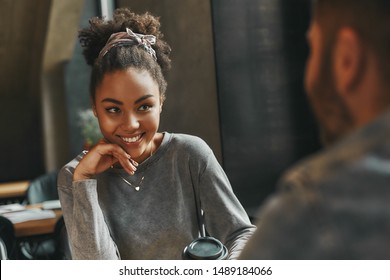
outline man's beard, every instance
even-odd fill
[[[353,119],[344,101],[341,96],[337,91],[332,73],[331,54],[331,48],[328,47],[323,53],[320,67],[317,79],[314,83],[308,95],[314,112],[319,123],[319,126],[321,141],[325,146],[332,144],[338,140],[353,128]]]

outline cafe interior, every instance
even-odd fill
[[[252,220],[256,221],[256,211],[273,191],[280,175],[291,165],[319,148],[316,125],[305,96],[302,82],[308,50],[305,35],[309,22],[309,0],[284,1],[262,0],[38,0],[0,0],[0,67],[1,132],[0,143],[3,148],[0,159],[0,243],[2,259],[72,259],[57,190],[58,171],[83,150],[93,145],[101,136],[96,119],[91,111],[89,92],[90,68],[85,62],[77,35],[79,29],[88,25],[88,19],[94,16],[110,17],[114,8],[128,7],[136,13],[149,12],[160,17],[163,32],[172,49],[172,67],[167,77],[168,87],[161,117],[160,131],[183,133],[199,136],[210,146],[229,179],[236,195]]]

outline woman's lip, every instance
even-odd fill
[[[128,145],[130,144],[134,144],[140,142],[140,141],[142,138],[144,134],[145,133],[141,133],[141,134],[135,136],[129,137],[119,136],[119,137],[122,141],[123,142]]]

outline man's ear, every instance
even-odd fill
[[[344,27],[338,31],[335,42],[333,56],[333,67],[334,79],[336,88],[340,94],[344,94],[348,93],[358,85],[364,72],[365,56],[363,45],[357,33],[352,28]]]

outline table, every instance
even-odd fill
[[[19,238],[22,237],[29,237],[37,235],[48,234],[53,233],[57,222],[62,215],[62,210],[57,209],[52,211],[54,211],[56,215],[54,218],[35,220],[27,221],[14,224],[15,236]],[[35,204],[26,206],[26,208],[41,208],[42,204]]]
[[[12,198],[17,197],[21,197],[25,196],[29,183],[29,181],[16,181],[18,182],[0,183],[0,199]]]
[[[13,223],[15,235],[17,239],[18,249],[16,258],[38,259],[61,259],[59,255],[61,252],[59,248],[62,248],[58,244],[58,237],[61,236],[62,232],[57,235],[57,223],[62,215],[62,209],[51,210],[55,213],[55,217],[51,218],[43,219],[31,220],[23,222]],[[39,203],[41,204],[26,205],[26,209],[38,208],[42,208],[43,203]]]

